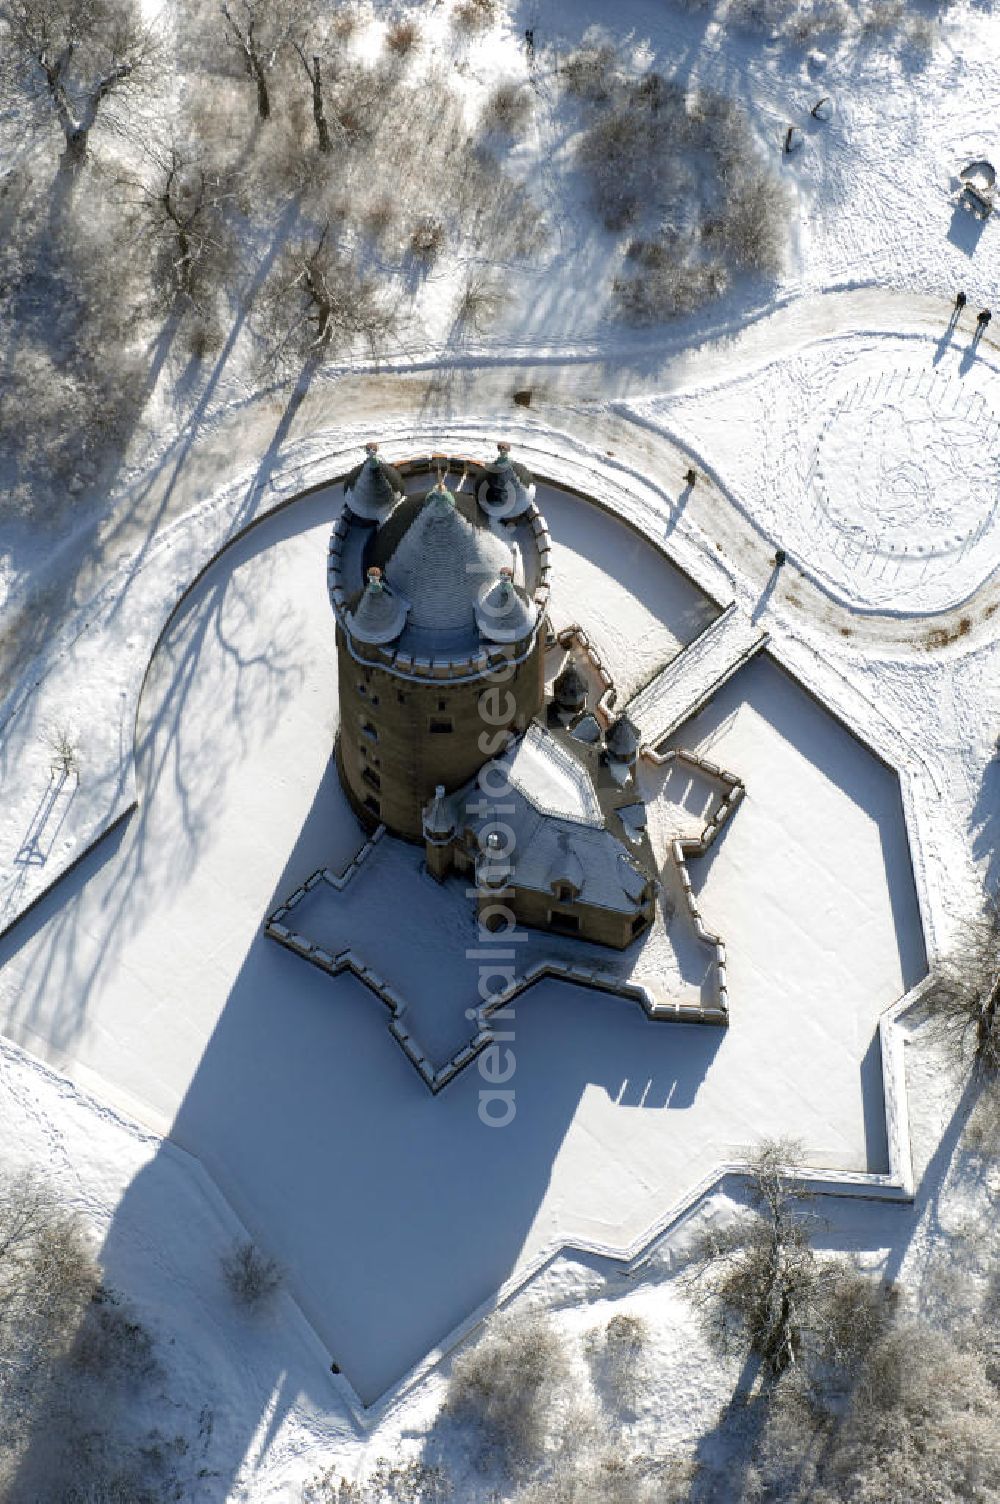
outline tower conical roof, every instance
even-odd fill
[[[523,515],[534,499],[535,490],[530,473],[524,466],[510,460],[509,445],[503,443],[498,446],[498,458],[485,468],[475,490],[479,504],[488,515],[500,519],[510,519]]]
[[[451,837],[456,829],[456,823],[453,802],[446,796],[444,784],[435,787],[435,794],[422,811],[422,823],[425,836],[434,841],[442,841]]]
[[[620,761],[630,761],[636,756],[639,747],[640,733],[627,714],[622,714],[610,725],[605,739],[606,747],[611,755]]]
[[[477,527],[466,520],[456,508],[453,496],[440,484],[429,493],[417,515],[406,530],[386,563],[386,575],[391,588],[409,603],[409,624],[431,632],[476,628],[476,609],[484,581],[495,579],[503,567],[512,568],[512,555],[506,544],[486,527]]]
[[[481,590],[475,611],[476,622],[484,639],[496,642],[516,642],[528,638],[535,624],[536,612],[534,605],[523,597],[515,587],[509,570],[502,570],[499,578]]]
[[[368,583],[353,611],[347,615],[347,628],[351,636],[365,643],[376,645],[389,643],[399,636],[406,622],[408,610],[407,602],[391,592],[383,582],[380,569],[372,568],[368,574]]]
[[[344,494],[346,503],[354,515],[365,520],[381,522],[388,517],[403,493],[403,481],[399,472],[378,457],[376,444],[370,443],[367,447],[367,458],[344,482]]]
[[[576,711],[585,707],[588,699],[588,685],[574,661],[572,659],[556,678],[553,685],[553,694],[556,705],[561,709],[568,711]]]

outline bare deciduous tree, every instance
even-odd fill
[[[242,1305],[249,1307],[260,1305],[274,1295],[282,1283],[283,1273],[277,1261],[262,1252],[253,1242],[243,1241],[235,1244],[223,1257],[221,1262],[224,1279],[234,1299]]]
[[[751,1214],[723,1230],[707,1229],[693,1251],[686,1277],[690,1294],[705,1315],[709,1335],[721,1352],[748,1351],[757,1357],[764,1386],[772,1386],[794,1367],[798,1370],[803,1393],[827,1394],[840,1388],[854,1374],[883,1328],[892,1304],[891,1293],[881,1282],[865,1277],[843,1258],[818,1258],[812,1246],[810,1220],[801,1207],[812,1195],[793,1175],[801,1162],[801,1148],[793,1141],[764,1141],[755,1153],[749,1168]]]
[[[979,915],[964,927],[950,953],[940,964],[925,997],[925,1004],[933,1024],[960,1061],[971,1062],[987,1077],[1000,1077],[1000,905],[990,899]]]
[[[321,55],[317,52],[312,54],[311,60],[300,43],[295,39],[292,44],[310,82],[312,94],[312,112],[317,134],[318,146],[321,153],[329,155],[332,151],[332,141],[329,124],[325,109]]]
[[[143,228],[163,255],[158,270],[170,298],[182,297],[197,305],[201,296],[210,293],[225,263],[230,242],[223,212],[234,193],[226,175],[211,165],[197,148],[176,142],[152,153],[153,171],[151,177],[134,184],[138,194],[138,211]]]
[[[269,77],[280,54],[290,39],[292,27],[303,7],[294,0],[222,0],[220,8],[225,22],[228,41],[242,54],[246,70],[256,86],[259,120],[268,120],[271,115]]]
[[[157,54],[157,39],[153,29],[144,22],[137,0],[1,0],[0,17],[6,24],[15,64],[29,88],[43,93],[48,99],[63,132],[67,162],[76,167],[87,157],[90,135],[109,96],[134,89],[150,77]]]
[[[816,1281],[815,1258],[804,1223],[794,1210],[806,1194],[788,1174],[800,1161],[799,1147],[791,1142],[762,1143],[749,1167],[752,1215],[721,1231],[709,1228],[696,1250],[689,1267],[695,1278],[696,1298],[706,1311],[710,1334],[723,1352],[742,1347],[757,1355],[766,1381],[776,1380],[795,1362],[801,1347],[803,1323]]]
[[[395,317],[375,283],[361,276],[349,260],[339,254],[331,242],[328,225],[315,242],[305,241],[287,247],[260,298],[259,311],[268,364],[286,369],[297,361],[322,359],[337,345],[349,345],[362,336],[376,354],[382,341],[395,327]]]

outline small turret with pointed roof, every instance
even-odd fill
[[[566,666],[555,679],[553,686],[553,699],[557,710],[568,717],[572,717],[580,713],[586,708],[588,697],[588,685],[574,660],[570,659]]]
[[[610,726],[605,737],[605,743],[610,759],[630,767],[637,761],[640,741],[640,733],[627,714],[622,713]]]
[[[344,482],[345,502],[354,516],[365,521],[384,522],[402,498],[404,483],[399,472],[378,457],[378,444],[372,441],[366,445],[366,459]]]
[[[482,637],[488,641],[499,642],[517,642],[527,638],[535,626],[537,614],[535,606],[518,592],[513,582],[513,571],[508,565],[499,569],[499,578],[482,589],[475,610],[476,622]]]
[[[361,642],[373,645],[383,645],[395,640],[403,630],[409,609],[408,604],[386,587],[380,568],[374,566],[367,571],[367,584],[353,611],[347,614],[347,628],[351,636]]]
[[[510,444],[502,440],[498,445],[497,458],[484,468],[476,487],[476,494],[479,505],[490,517],[502,520],[517,518],[526,512],[534,500],[535,490],[531,475],[525,466],[510,459]]]
[[[456,830],[454,811],[450,800],[446,797],[444,784],[437,784],[433,797],[423,811],[423,830],[426,840],[434,844],[444,844],[452,839]]]

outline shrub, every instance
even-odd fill
[[[604,44],[583,47],[573,52],[562,65],[562,79],[564,88],[572,95],[593,104],[607,102],[620,80],[620,66],[617,52],[610,44]]]
[[[72,1353],[72,1363],[75,1368],[111,1383],[125,1383],[133,1385],[151,1376],[156,1370],[153,1342],[147,1330],[118,1296],[100,1285],[94,1295],[77,1334]]]
[[[560,1338],[546,1317],[528,1315],[493,1318],[478,1342],[455,1357],[449,1382],[447,1408],[456,1417],[471,1422],[479,1431],[487,1449],[504,1467],[511,1468],[536,1459],[543,1451],[551,1423],[550,1409],[568,1374],[567,1358]]]
[[[409,237],[409,249],[413,257],[428,265],[436,259],[445,243],[445,227],[440,219],[428,215],[420,218],[414,226]]]
[[[729,275],[722,260],[674,260],[668,252],[661,258],[647,260],[644,271],[637,275],[616,278],[613,289],[621,313],[628,322],[638,325],[653,323],[694,312],[722,295],[729,287]]]
[[[620,314],[632,323],[643,324],[690,313],[727,291],[732,273],[745,272],[774,277],[782,265],[791,200],[788,189],[768,170],[758,153],[746,115],[733,101],[710,90],[687,91],[654,71],[631,80],[616,72],[603,51],[592,49],[578,56],[566,85],[591,99],[593,119],[578,142],[577,157],[587,175],[595,209],[611,233],[635,227],[626,258],[631,266],[612,283]]]
[[[333,33],[339,42],[345,43],[350,40],[358,28],[360,18],[357,8],[352,5],[340,4],[337,9],[332,24]]]
[[[394,202],[386,193],[377,197],[363,207],[359,217],[361,226],[365,234],[373,241],[377,243],[382,241],[395,221],[396,209]]]
[[[498,85],[493,89],[483,109],[482,122],[487,131],[513,137],[522,130],[531,114],[531,100],[529,92],[524,86],[513,82],[506,82]]]
[[[453,13],[454,22],[461,30],[472,31],[486,29],[496,21],[499,11],[498,0],[460,0]]]
[[[420,38],[420,29],[415,21],[407,19],[396,22],[388,28],[386,35],[386,45],[389,51],[398,57],[404,57],[410,54],[418,45]]]
[[[363,1483],[352,1483],[341,1475],[336,1467],[325,1470],[307,1483],[303,1493],[303,1504],[384,1504],[388,1501],[397,1501],[401,1504],[445,1504],[454,1496],[451,1480],[440,1466],[426,1464],[417,1460],[402,1464],[391,1464],[385,1459],[380,1459],[372,1475]]]
[[[594,1366],[616,1405],[635,1410],[646,1374],[645,1356],[648,1333],[647,1325],[641,1318],[623,1313],[612,1317],[590,1349]]]
[[[566,1455],[544,1478],[536,1479],[515,1496],[515,1504],[688,1504],[694,1471],[692,1464],[685,1459],[675,1458],[652,1459],[646,1456],[631,1456],[619,1449],[609,1447],[599,1451],[596,1456]]]
[[[224,1280],[234,1299],[243,1306],[252,1307],[260,1305],[273,1296],[282,1283],[283,1273],[277,1262],[260,1251],[252,1241],[239,1241],[222,1257],[221,1263]]]
[[[477,332],[484,332],[501,314],[508,300],[507,292],[500,283],[487,277],[474,274],[467,281],[460,296],[456,312],[456,319],[460,326],[469,327]]]

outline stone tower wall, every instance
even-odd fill
[[[337,634],[340,715],[337,757],[341,781],[361,821],[369,829],[381,822],[394,833],[411,840],[423,841],[421,813],[439,783],[449,792],[469,781],[498,747],[495,739],[502,725],[522,733],[544,704],[544,625],[538,626],[528,655],[510,671],[483,670],[468,677],[419,679],[408,677],[376,661],[357,658],[348,647],[342,625],[338,621]],[[493,652],[494,665],[500,661],[500,651]]]

